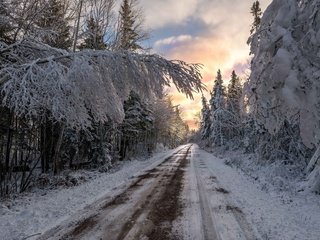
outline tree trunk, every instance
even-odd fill
[[[58,172],[58,168],[59,168],[58,162],[60,153],[60,149],[62,144],[63,138],[65,127],[65,126],[63,123],[60,127],[59,135],[57,143],[54,151],[53,160],[53,169],[55,176]]]
[[[306,174],[308,174],[307,181],[307,188],[314,192],[319,193],[320,193],[320,146],[319,146],[313,156],[308,165],[306,169]]]

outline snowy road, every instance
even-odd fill
[[[313,202],[313,197],[302,195],[285,202],[282,197],[261,190],[259,184],[236,170],[224,164],[222,160],[200,149],[195,145],[185,145],[154,161],[147,162],[150,166],[123,184],[119,184],[111,192],[60,223],[55,227],[46,231],[37,239],[77,239],[134,240],[164,240],[168,239],[181,240],[249,240],[257,239],[294,240],[319,240],[320,232],[318,226],[320,212],[318,201]],[[307,198],[309,205],[305,205]]]
[[[132,179],[132,181],[124,191],[110,199],[104,199],[85,209],[82,217],[65,222],[43,234],[39,239],[104,239],[108,240],[141,239],[163,240],[168,239],[195,239],[199,240],[230,239],[257,239],[256,234],[246,219],[245,215],[239,207],[232,204],[228,199],[229,192],[220,185],[219,181],[196,153],[192,153],[192,145],[188,145],[167,158],[157,166]]]

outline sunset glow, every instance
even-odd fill
[[[191,63],[199,63],[203,64],[202,74],[203,78],[203,82],[207,87],[208,91],[204,96],[209,97],[217,70],[221,69],[226,85],[233,69],[240,75],[244,75],[244,72],[248,69],[249,55],[249,48],[246,42],[249,36],[251,20],[250,7],[254,1],[232,0],[234,1],[226,0],[222,1],[212,0],[177,0],[179,1],[165,0],[160,1],[154,0],[142,0],[141,3],[146,14],[146,26],[152,30],[152,37],[148,42],[155,52],[160,54],[169,59],[179,59]],[[191,128],[196,129],[195,116],[201,109],[201,94],[196,94],[194,100],[186,99],[184,95],[179,94],[176,90],[171,89],[170,93],[173,96],[174,104],[180,105],[183,113],[183,118]],[[268,0],[261,1],[262,10],[272,1]]]

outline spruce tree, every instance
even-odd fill
[[[143,151],[143,149],[137,149],[138,144],[143,145],[142,148],[148,147],[147,140],[146,138],[148,134],[153,129],[153,125],[154,119],[151,111],[148,107],[142,100],[138,94],[133,91],[132,90],[127,101],[125,101],[124,106],[125,118],[122,124],[122,129],[121,129],[123,137],[122,137],[120,153],[122,159],[126,158],[129,153],[134,154],[138,151]]]
[[[201,125],[200,129],[201,133],[201,138],[204,139],[208,139],[210,135],[211,122],[210,115],[210,109],[208,105],[207,100],[203,95],[202,97],[202,102],[201,119]]]
[[[133,1],[135,0],[124,0],[121,6],[120,13],[119,40],[119,46],[118,48],[131,51],[142,49],[138,42],[140,41],[142,37],[141,35],[137,30],[137,25],[138,17],[133,8]]]
[[[227,110],[225,108],[225,89],[224,89],[222,76],[220,70],[218,70],[214,85],[213,90],[211,93],[210,105],[211,107],[211,127],[210,134],[211,132],[210,140],[215,144],[221,146],[225,143],[226,138],[228,129],[227,120],[229,117]]]
[[[0,41],[2,41],[6,43],[11,43],[12,39],[11,41],[10,33],[12,29],[12,26],[10,25],[8,7],[9,3],[5,0],[0,0]]]
[[[228,117],[227,121],[229,126],[228,138],[231,139],[235,137],[239,137],[240,134],[242,130],[241,117],[241,111],[240,104],[242,96],[242,87],[240,81],[240,79],[235,72],[234,70],[231,75],[231,79],[229,84],[228,87],[228,91],[226,101],[226,109],[228,113]]]
[[[106,44],[104,42],[104,34],[102,29],[98,22],[91,16],[86,21],[86,29],[84,41],[80,46],[79,48],[82,49],[89,49],[102,50],[106,48]]]
[[[43,12],[41,16],[37,22],[37,24],[43,34],[42,41],[47,44],[53,47],[65,49],[69,49],[72,44],[72,40],[70,36],[70,27],[68,24],[68,20],[66,16],[64,3],[60,0],[47,0],[44,4],[43,8]]]
[[[239,115],[240,113],[240,103],[242,95],[242,87],[240,81],[240,79],[235,72],[234,70],[231,75],[231,79],[229,84],[228,86],[227,101],[226,105],[227,110],[231,112],[236,115]]]
[[[223,81],[220,69],[219,69],[217,73],[217,76],[215,80],[213,90],[211,93],[211,97],[210,101],[211,109],[214,111],[219,108],[220,108],[224,107],[225,101],[225,89],[223,85]]]
[[[256,32],[257,32],[258,28],[260,27],[261,21],[262,12],[260,7],[260,3],[258,0],[254,2],[251,8],[251,14],[253,15],[254,19],[250,33],[252,34]]]

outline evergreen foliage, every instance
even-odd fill
[[[212,110],[213,111],[214,111],[220,108],[223,108],[225,104],[225,88],[223,85],[223,81],[222,77],[221,72],[222,71],[218,70],[216,78],[214,82],[214,85],[213,90],[211,93],[210,105]]]
[[[137,150],[137,145],[141,144],[145,147],[150,151],[152,150],[151,142],[148,144],[142,144],[148,141],[152,141],[150,137],[152,133],[154,119],[151,111],[147,106],[141,99],[138,94],[131,90],[128,100],[125,101],[124,106],[124,110],[125,116],[124,120],[122,124],[122,132],[121,157],[124,158],[126,157],[128,153],[133,152]],[[143,151],[143,148],[138,150]]]
[[[240,117],[240,111],[241,113],[240,106],[242,95],[242,88],[241,84],[240,79],[235,72],[234,70],[232,73],[230,82],[228,86],[228,90],[226,102],[226,106],[227,110],[231,112],[233,114],[237,116],[235,117]]]
[[[70,31],[69,20],[66,16],[66,6],[64,6],[65,2],[61,0],[47,0],[42,3],[40,7],[43,11],[39,18],[36,22],[39,29],[38,31],[42,42],[56,48],[66,49],[70,49],[72,44],[72,40],[70,35]]]
[[[139,43],[140,41],[144,39],[145,35],[139,32],[139,28],[141,23],[137,22],[139,21],[139,16],[136,9],[134,9],[135,0],[123,0],[123,2],[121,6],[120,15],[119,38],[119,44],[118,48],[121,49],[127,50],[134,51],[141,49],[142,49],[142,47]]]
[[[209,106],[205,97],[203,95],[202,98],[202,102],[201,119],[201,126],[200,124],[201,138],[204,139],[208,139],[211,133],[210,134],[211,124],[211,115]]]
[[[252,34],[256,32],[259,28],[261,23],[261,19],[262,13],[260,6],[260,2],[258,0],[254,2],[251,8],[251,14],[253,15],[254,19],[250,32]]]
[[[227,127],[229,116],[229,114],[226,109],[226,95],[225,88],[223,85],[223,81],[222,77],[221,72],[222,71],[218,70],[217,74],[211,94],[210,104],[211,110],[211,132],[210,139],[213,144],[221,146],[225,143],[227,135],[227,131],[228,131]]]
[[[13,29],[12,25],[11,27],[10,15],[8,9],[9,4],[8,4],[7,0],[0,0],[0,41],[7,42],[5,43],[9,43],[12,41],[11,36],[10,36]]]
[[[90,49],[101,50],[106,49],[106,45],[104,41],[104,33],[101,26],[99,24],[94,18],[95,17],[91,16],[90,17],[86,19],[86,30],[84,33],[84,41],[80,46],[79,48],[82,49]]]

